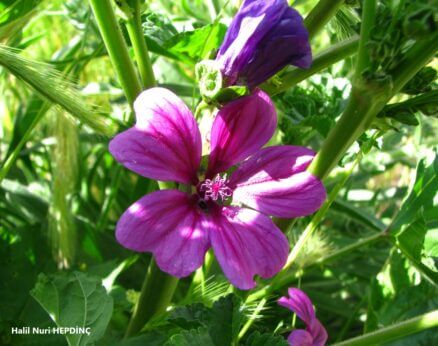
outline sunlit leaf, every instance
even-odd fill
[[[86,333],[74,334],[65,334],[69,345],[86,345],[94,342],[98,340],[103,336],[111,316],[113,308],[113,301],[101,284],[101,280],[83,273],[78,272],[74,272],[69,274],[62,274],[47,276],[41,273],[36,285],[31,294],[44,308],[58,327],[73,327],[90,328],[91,332],[88,336]]]

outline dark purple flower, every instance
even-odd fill
[[[303,23],[303,19],[298,12],[289,6],[286,0],[274,0],[270,1],[258,0],[244,0],[241,7],[231,23],[216,59],[225,78],[226,86],[237,84],[246,85],[252,88],[262,83],[286,66],[290,64],[303,68],[310,67],[312,60],[311,50],[308,38],[308,33]]]
[[[196,121],[187,106],[173,92],[160,88],[154,88],[143,92],[135,101],[136,125],[115,137],[110,143],[110,151],[117,160],[130,170],[149,178],[180,183],[180,189],[156,191],[145,196],[132,205],[121,217],[116,228],[116,238],[124,246],[135,251],[152,252],[158,265],[163,271],[178,277],[187,276],[202,265],[206,251],[211,247],[226,276],[232,284],[241,289],[249,289],[255,286],[254,274],[266,278],[273,276],[281,269],[287,258],[289,246],[286,238],[267,215],[282,217],[295,217],[310,214],[317,210],[325,199],[325,190],[320,180],[306,171],[315,153],[305,147],[287,146],[278,146],[261,149],[275,132],[277,121],[275,109],[268,95],[258,89],[251,95],[229,103],[220,110],[214,121],[211,132],[211,152],[208,166],[205,174],[200,173],[201,153],[201,137]],[[227,178],[226,171],[240,162],[236,170]]]
[[[328,337],[326,330],[317,318],[311,301],[307,295],[301,290],[294,288],[289,288],[288,293],[289,297],[282,297],[278,300],[278,304],[291,310],[306,324],[306,330],[298,329],[293,331],[288,337],[288,341],[291,346],[324,346]]]

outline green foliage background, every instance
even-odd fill
[[[242,327],[250,320],[249,331],[239,340],[242,345],[285,345],[285,338],[291,330],[291,313],[275,304],[278,297],[285,294],[288,286],[300,287],[311,297],[319,318],[328,330],[330,343],[341,341],[437,309],[438,211],[436,201],[438,161],[436,157],[438,98],[436,83],[436,60],[420,71],[375,119],[369,130],[354,143],[325,182],[332,204],[287,273],[285,282],[276,290],[249,300],[248,293],[231,288],[214,260],[207,276],[180,280],[168,312],[152,319],[138,336],[121,341],[151,258],[149,254],[135,254],[122,248],[114,239],[115,224],[123,211],[138,198],[157,188],[156,183],[140,177],[120,167],[108,153],[108,140],[117,132],[132,124],[131,112],[109,58],[87,1],[1,0],[0,5],[0,137],[1,180],[0,185],[0,345],[229,345],[235,343]],[[193,110],[200,99],[194,73],[195,64],[212,53],[220,45],[230,19],[238,7],[238,1],[159,0],[146,2],[141,22],[158,84],[176,91]],[[310,146],[317,152],[345,108],[354,71],[354,57],[347,57],[273,97],[279,113],[279,129],[271,144],[292,144]],[[369,48],[372,65],[364,74],[371,82],[385,85],[408,41],[427,34],[424,28],[436,30],[436,8],[429,1],[409,1],[397,12],[397,1],[380,1],[378,21]],[[316,54],[343,40],[353,38],[359,33],[360,1],[345,1],[336,14],[311,43]],[[92,336],[30,335],[11,335],[11,327],[34,326],[45,327],[72,326],[92,327]],[[394,341],[391,345],[432,345],[438,343],[437,331],[432,329]],[[310,217],[296,220],[287,232],[292,245],[310,222]],[[318,1],[297,1],[293,4],[305,16]],[[281,82],[282,73],[265,84],[266,90],[276,90]],[[117,16],[123,25],[125,14],[118,8]],[[215,19],[221,9],[221,22]],[[267,282],[259,279],[261,289]]]

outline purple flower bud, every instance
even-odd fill
[[[243,85],[253,88],[262,83],[286,66],[291,64],[301,68],[306,68],[310,67],[312,60],[311,48],[309,42],[308,33],[303,23],[303,19],[298,12],[289,6],[286,0],[274,0],[270,1],[254,0],[244,0],[241,7],[231,23],[216,59],[220,66],[227,86],[236,84]]]

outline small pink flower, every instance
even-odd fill
[[[293,331],[288,337],[288,341],[291,346],[324,346],[328,337],[326,330],[317,318],[311,301],[307,295],[301,290],[294,288],[289,288],[288,293],[289,297],[282,297],[278,300],[278,304],[293,311],[306,325],[306,330],[298,329]]]
[[[214,121],[211,132],[211,152],[207,169],[204,175],[199,175],[201,159],[201,137],[196,121],[187,106],[173,92],[160,88],[154,88],[143,92],[137,99],[134,105],[137,120],[135,126],[116,136],[111,142],[109,148],[113,156],[127,168],[145,177],[163,181],[174,181],[185,185],[184,190],[161,190],[146,195],[131,206],[121,217],[116,228],[116,238],[124,246],[135,251],[152,252],[158,265],[163,271],[178,277],[186,277],[203,264],[206,251],[211,247],[226,276],[232,284],[241,289],[249,289],[255,286],[254,274],[266,278],[273,276],[281,269],[287,258],[289,246],[286,238],[267,215],[292,218],[309,214],[317,210],[325,199],[325,190],[320,180],[305,171],[315,154],[305,147],[278,146],[261,149],[269,140],[275,131],[277,120],[275,109],[268,95],[258,89],[250,96],[241,98],[228,104],[220,110]],[[237,164],[237,169],[227,178],[226,171]]]

